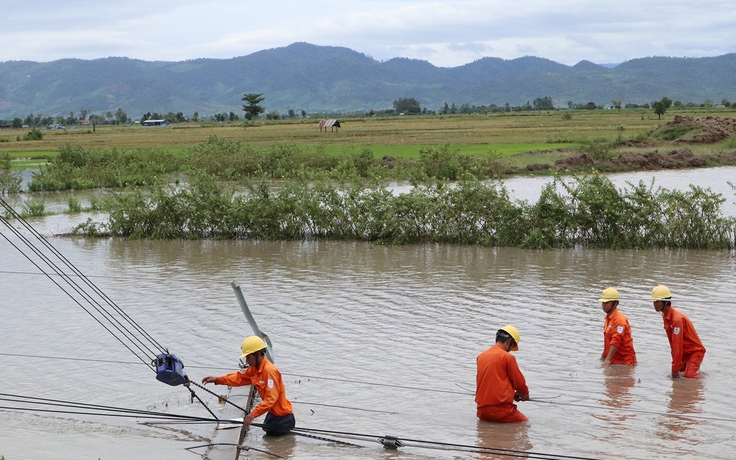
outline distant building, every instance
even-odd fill
[[[323,128],[324,128],[324,132],[326,132],[328,127],[337,131],[337,129],[341,127],[339,120],[333,119],[329,120],[321,120],[319,123],[320,131],[321,133]]]
[[[167,126],[170,124],[165,120],[156,120],[148,119],[150,120],[145,120],[140,124],[145,127],[154,126]]]
[[[84,119],[86,120],[80,120],[80,124],[83,126],[91,126],[91,124],[90,120]]]

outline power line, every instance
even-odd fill
[[[683,414],[651,411],[628,408],[603,407],[576,403],[570,403],[558,401],[550,401],[540,397],[529,400],[533,402],[544,403],[548,404],[586,408],[598,410],[613,410],[671,417],[681,417],[715,421],[736,422],[736,419],[692,414]],[[289,373],[281,373],[285,376],[299,377],[311,379],[332,381],[371,386],[397,388],[418,391],[472,396],[474,394],[466,389],[466,391],[445,390],[434,388],[428,388],[354,380],[349,379]],[[4,353],[0,352],[0,356],[20,357],[38,359],[51,359],[119,364],[141,365],[139,362],[129,362],[110,360],[32,355],[24,354]],[[395,412],[380,411],[346,406],[332,405],[302,401],[291,401],[297,404],[314,405],[347,409],[395,414]],[[193,365],[188,368],[231,371],[232,368]],[[216,395],[205,388],[209,392]]]
[[[16,405],[12,406],[0,405],[0,410],[48,413],[56,414],[98,416],[155,420],[165,424],[174,423],[242,423],[242,420],[220,420],[215,417],[211,418],[103,405],[4,393],[0,393],[0,401],[27,405],[23,406]],[[392,438],[396,441],[392,445],[397,447],[440,448],[447,450],[470,450],[478,452],[493,452],[499,455],[523,455],[527,458],[542,459],[596,460],[584,457],[485,447],[414,439]],[[366,441],[377,441],[385,445],[388,437],[370,434],[295,427],[292,434],[359,447],[363,446],[323,437],[319,435],[327,434],[340,437],[349,437]],[[252,423],[253,427],[269,428],[267,424]],[[405,441],[418,444],[414,446],[406,445]]]
[[[156,355],[152,348],[164,353],[168,352],[77,268],[4,200],[0,197],[0,204],[6,211],[4,215],[0,213],[0,220],[10,231],[30,252],[29,253],[2,231],[0,235],[43,274],[66,294],[97,322],[140,360],[155,371],[155,366],[150,361],[150,355]],[[22,231],[11,224],[6,216],[13,218],[40,243],[40,247],[35,245]],[[57,276],[66,284],[66,288],[58,281]],[[40,266],[43,262],[50,272]],[[91,309],[81,303],[86,303]],[[135,352],[134,347],[141,353]],[[108,310],[103,303],[112,310]],[[117,335],[112,329],[117,330]]]

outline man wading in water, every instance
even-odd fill
[[[513,326],[507,325],[496,332],[496,342],[494,346],[481,353],[477,358],[476,396],[475,400],[477,404],[477,417],[482,420],[509,423],[529,421],[522,413],[518,411],[514,401],[524,401],[529,400],[529,391],[524,377],[518,367],[515,357],[508,352],[518,350],[518,344],[520,337],[518,330]]]
[[[242,351],[241,359],[245,358],[248,367],[244,370],[220,376],[207,376],[202,379],[203,384],[212,383],[222,385],[236,386],[254,385],[262,400],[244,419],[244,425],[250,425],[256,418],[267,412],[263,427],[267,435],[277,436],[289,433],[295,427],[295,420],[290,402],[286,397],[284,384],[280,372],[265,356],[266,344],[260,337],[250,336],[244,340],[241,347]]]
[[[618,310],[620,296],[618,292],[615,288],[607,288],[602,292],[602,296],[599,300],[602,304],[602,309],[606,314],[606,318],[604,326],[604,350],[601,356],[604,367],[611,364],[635,365],[637,361],[632,339],[630,326],[628,320],[625,315]]]
[[[671,347],[672,361],[672,378],[678,378],[683,371],[684,378],[700,378],[699,369],[706,351],[692,323],[686,315],[671,306],[672,295],[670,291],[666,286],[660,285],[653,289],[651,298],[655,311],[661,312],[666,333]]]

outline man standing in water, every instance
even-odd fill
[[[513,401],[524,401],[529,400],[529,391],[524,377],[520,371],[515,358],[509,351],[517,351],[520,338],[518,330],[514,326],[508,325],[497,331],[495,345],[483,352],[477,357],[476,396],[475,400],[477,404],[477,417],[482,420],[509,423],[529,421],[517,408]]]
[[[651,298],[655,311],[661,312],[666,333],[671,347],[672,361],[672,378],[678,378],[683,371],[685,378],[700,378],[699,369],[706,351],[692,323],[686,315],[671,306],[672,294],[666,286],[660,285],[653,289]]]
[[[241,359],[245,358],[248,367],[244,370],[220,376],[207,376],[202,379],[203,384],[212,383],[222,385],[236,386],[254,385],[262,400],[244,419],[244,425],[250,425],[256,418],[267,412],[263,427],[267,435],[277,436],[289,433],[295,427],[295,420],[290,401],[286,398],[285,389],[281,375],[277,368],[265,357],[266,344],[260,337],[250,336],[244,340],[241,347],[242,351]]]
[[[602,309],[606,314],[606,318],[604,326],[604,348],[601,358],[604,367],[613,364],[635,365],[637,361],[632,338],[630,325],[626,316],[617,309],[620,298],[618,291],[614,288],[607,288],[602,292],[602,296],[599,300],[602,304]]]

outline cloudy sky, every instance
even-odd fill
[[[438,66],[453,67],[487,56],[509,59],[529,55],[547,58],[569,66],[586,59],[603,65],[648,56],[696,57],[716,56],[736,51],[736,9],[732,1],[714,0],[451,0],[443,1],[397,0],[346,1],[300,0],[253,1],[249,0],[127,0],[123,1],[37,0],[32,2],[6,1],[0,11],[0,61],[16,60],[49,61],[64,58],[91,59],[112,56],[122,56],[146,60],[176,61],[197,58],[230,58],[298,42],[347,47],[380,60],[401,57],[424,59]]]

